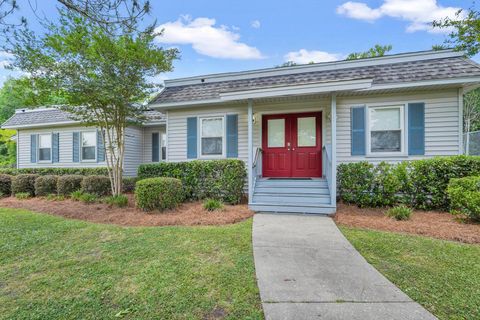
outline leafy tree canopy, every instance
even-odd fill
[[[382,45],[376,44],[374,47],[364,52],[358,52],[352,53],[347,56],[346,60],[354,60],[368,58],[378,57],[383,56],[387,53],[392,50],[392,45]]]

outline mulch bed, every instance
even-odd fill
[[[363,209],[351,205],[339,204],[335,218],[336,223],[345,226],[388,231],[428,236],[441,239],[457,241],[467,243],[480,243],[480,224],[466,221],[447,212],[427,211],[414,211],[410,219],[406,221],[397,221],[384,215],[385,209],[373,209],[369,208]]]
[[[102,203],[86,204],[81,202],[69,200],[57,201],[49,201],[43,198],[34,198],[22,200],[11,197],[0,199],[0,207],[18,208],[70,218],[92,222],[118,225],[123,226],[162,226],[183,225],[187,226],[198,225],[219,225],[230,224],[242,221],[254,215],[254,213],[248,209],[247,205],[225,206],[223,210],[210,212],[205,210],[201,202],[193,202],[185,203],[173,210],[169,210],[162,212],[145,212],[135,208],[134,203],[133,196],[129,194],[129,203],[127,207],[123,208],[113,207]]]

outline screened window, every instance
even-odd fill
[[[81,148],[82,160],[96,160],[96,132],[82,132],[81,135]]]
[[[369,108],[370,153],[397,153],[402,152],[403,138],[403,130],[404,132],[403,123],[403,106],[394,106],[390,107],[373,107]]]
[[[52,147],[52,135],[50,134],[40,134],[39,137],[39,161],[51,161]]]
[[[163,133],[161,135],[161,158],[162,160],[166,160],[166,144],[167,142],[166,135],[167,134]]]
[[[224,117],[213,117],[211,118],[201,118],[200,134],[201,138],[201,152],[202,156],[219,156],[223,155],[224,126]]]

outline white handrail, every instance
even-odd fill
[[[328,188],[330,192],[332,192],[331,188],[331,184],[333,177],[331,153],[332,152],[332,148],[331,144],[328,144],[323,147],[325,158],[324,164],[325,162],[325,172],[327,183]]]

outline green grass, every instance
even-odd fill
[[[0,319],[130,319],[208,319],[223,316],[227,319],[262,319],[261,305],[255,279],[251,240],[251,220],[233,225],[214,227],[122,227],[95,224],[17,210],[0,208]]]
[[[404,235],[386,232],[372,231],[342,227],[341,230],[348,239],[356,248],[372,265],[413,299],[421,304],[434,314],[441,319],[480,319],[480,245],[471,245],[416,236]]]

